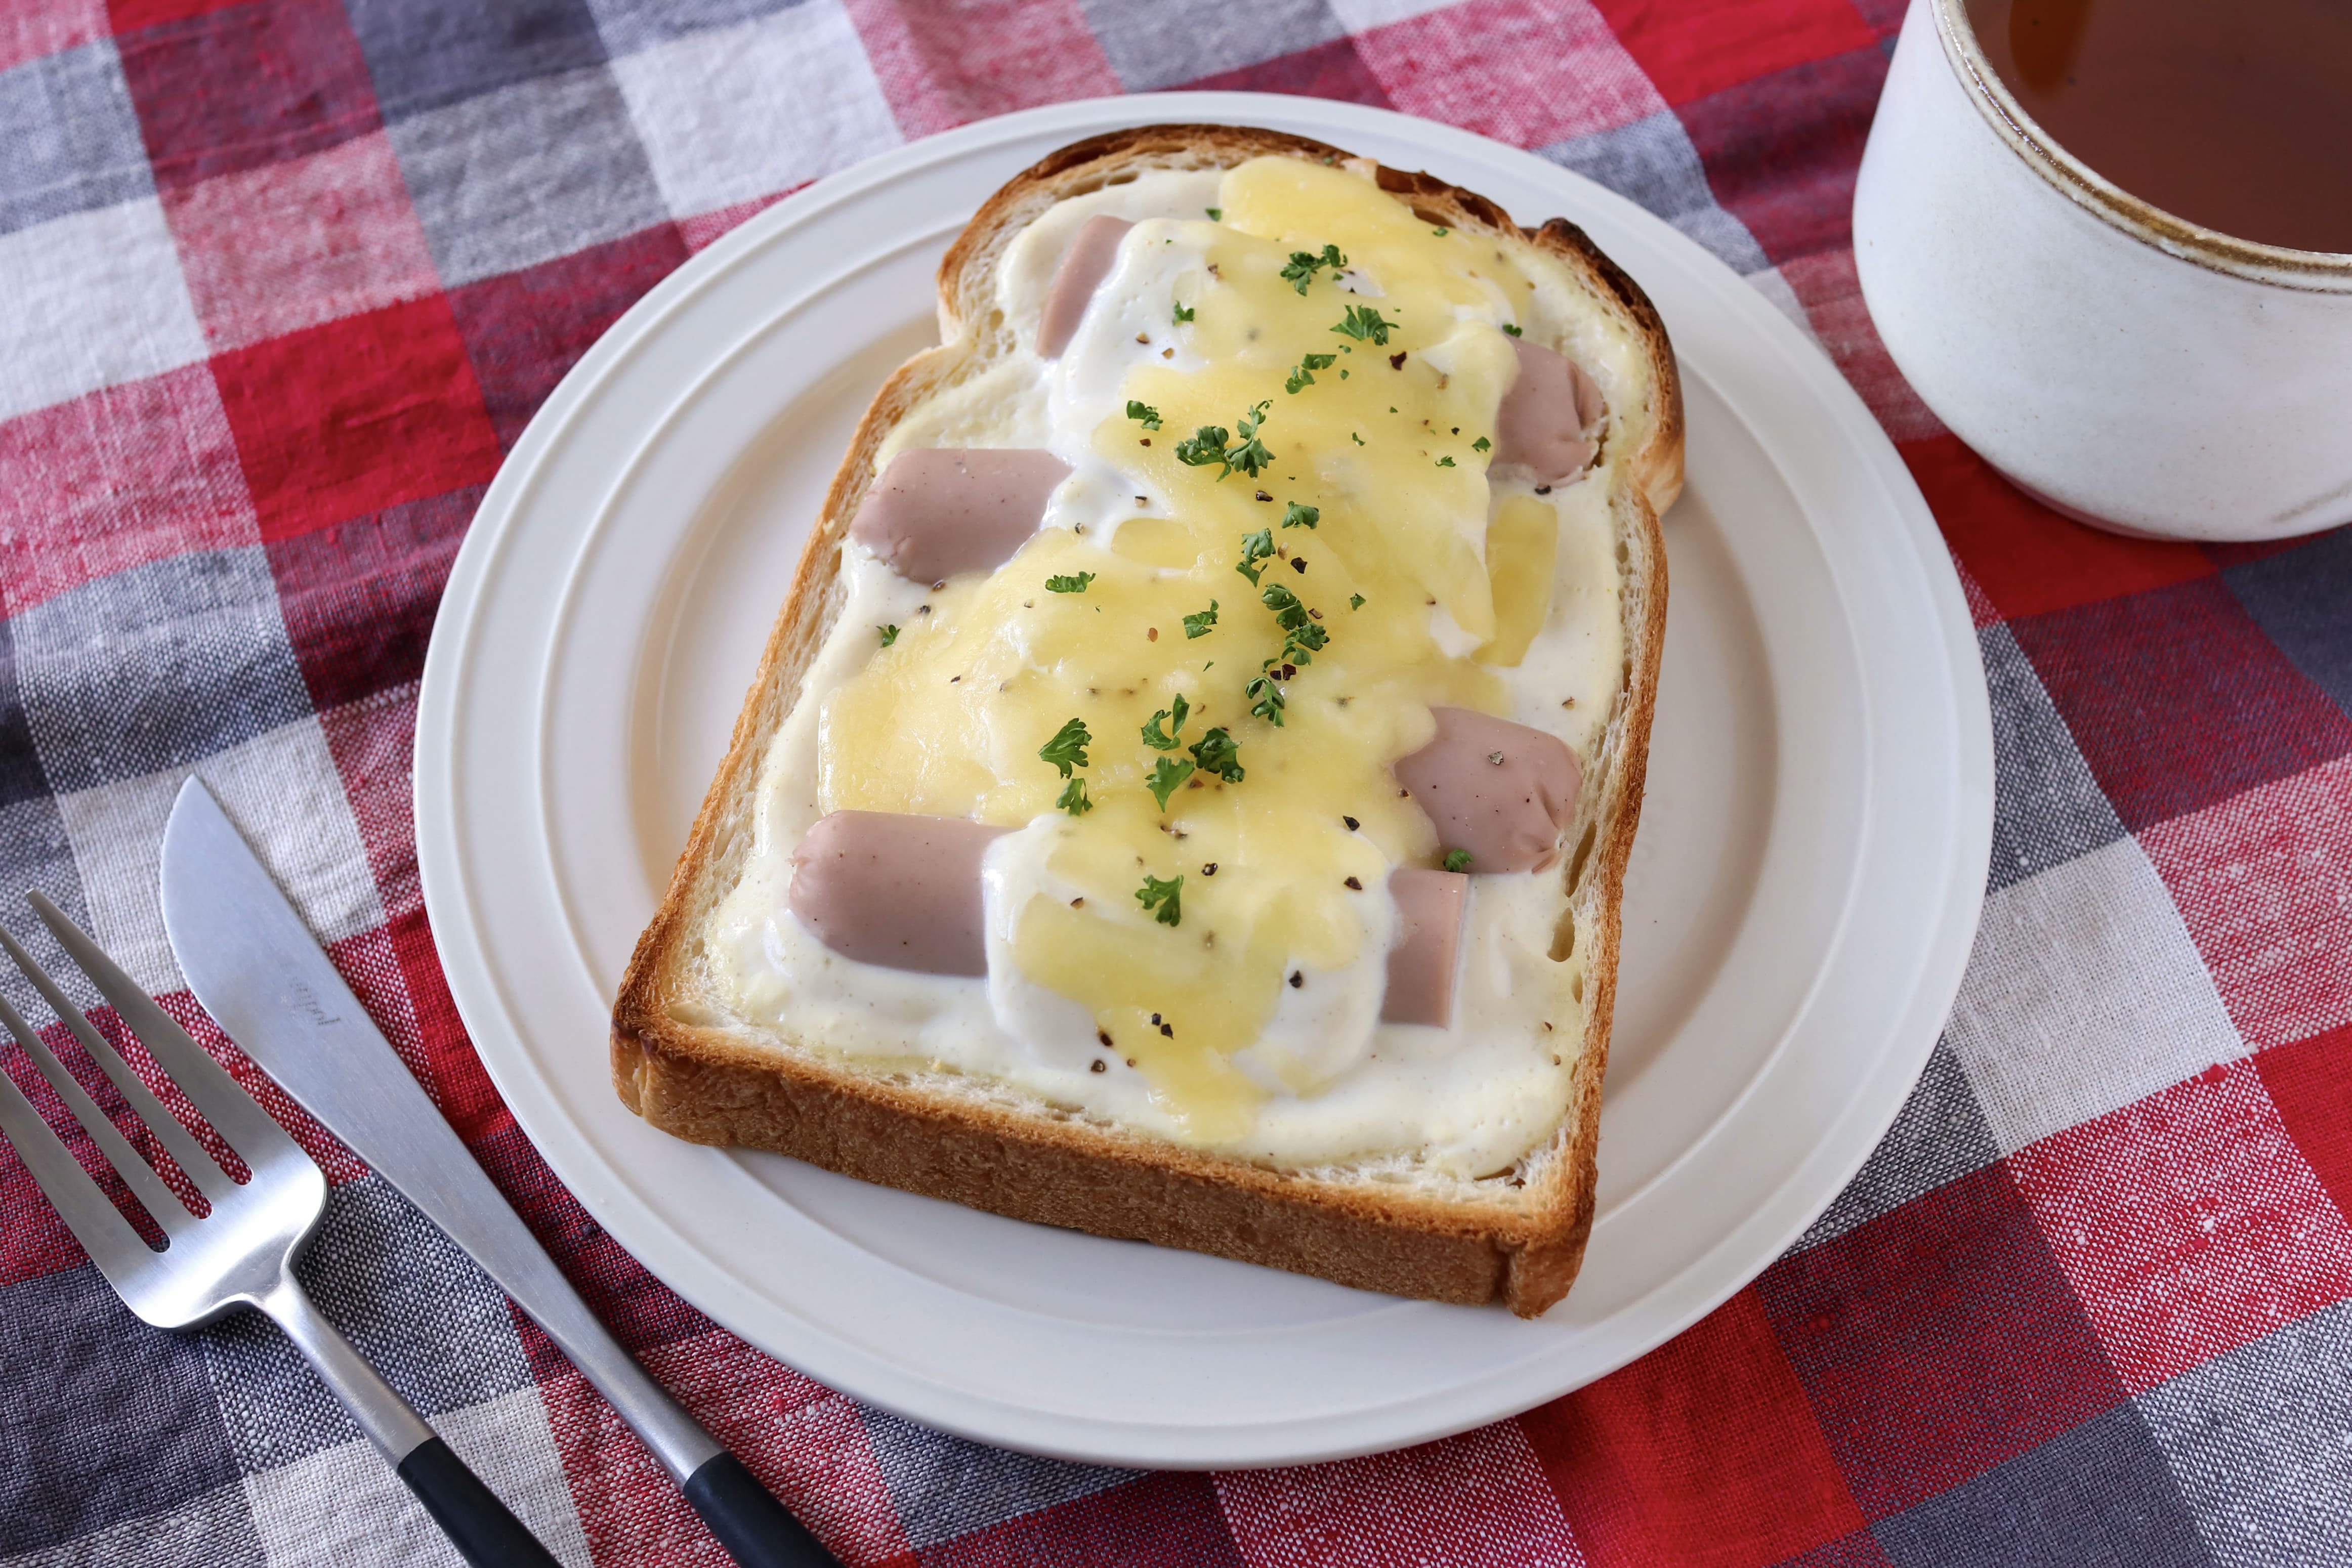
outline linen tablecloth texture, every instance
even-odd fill
[[[197,768],[255,829],[348,977],[498,1180],[622,1338],[852,1563],[944,1563],[2229,1564],[2352,1563],[2352,534],[2242,549],[2126,542],[2065,523],[2002,485],[1908,392],[1872,331],[1856,289],[1847,207],[1899,0],[1284,0],[919,5],[911,0],[0,0],[0,886],[45,888],[238,1069],[183,989],[156,910],[156,842],[178,779]],[[554,1182],[486,1080],[446,991],[418,895],[408,768],[420,664],[450,559],[499,459],[568,365],[655,281],[778,194],[910,138],[1042,101],[1182,84],[1319,94],[1395,107],[1528,147],[1639,200],[1722,257],[1816,339],[1871,402],[1926,491],[1969,586],[1998,730],[1998,825],[1980,937],[1945,1037],[1892,1134],[1832,1210],[1750,1289],[1637,1365],[1522,1417],[1403,1453],[1312,1469],[1213,1475],[1124,1473],[994,1452],[860,1406],[746,1348],[653,1281]],[[282,1338],[253,1320],[181,1338],[139,1325],[85,1260],[11,1153],[0,1153],[0,1560],[10,1564],[416,1563],[456,1560]],[[312,1274],[323,1306],[571,1564],[720,1563],[722,1559],[651,1461],[536,1329],[386,1186],[267,1087],[261,1091],[337,1184]]]

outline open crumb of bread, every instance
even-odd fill
[[[661,905],[635,948],[614,1006],[610,1045],[615,1088],[651,1125],[693,1142],[775,1150],[856,1177],[1043,1223],[1199,1250],[1402,1295],[1541,1312],[1565,1295],[1579,1269],[1591,1222],[1601,1088],[1612,1017],[1622,880],[1637,822],[1665,614],[1665,559],[1657,518],[1681,488],[1683,419],[1675,370],[1664,326],[1642,291],[1569,222],[1522,229],[1491,202],[1423,174],[1389,170],[1308,140],[1244,127],[1158,126],[1102,136],[1063,149],[1012,180],[984,204],[940,266],[940,344],[901,366],[875,398],[834,481],[721,763]],[[1296,160],[1370,179],[1435,233],[1489,244],[1496,262],[1544,278],[1549,312],[1527,329],[1591,367],[1607,408],[1585,476],[1595,559],[1612,575],[1607,680],[1586,698],[1511,716],[1558,732],[1574,752],[1582,782],[1555,846],[1534,873],[1541,900],[1521,905],[1519,940],[1544,963],[1541,1036],[1519,1043],[1557,1069],[1535,1108],[1536,1130],[1491,1169],[1402,1148],[1300,1159],[1245,1137],[1191,1137],[999,1074],[944,1061],[910,1037],[896,1051],[846,1051],[806,1009],[747,1007],[712,935],[730,899],[741,900],[763,853],[760,798],[772,753],[799,709],[824,697],[822,655],[845,621],[845,540],[883,462],[905,447],[989,446],[958,435],[959,410],[984,394],[988,378],[1034,347],[1034,325],[1008,311],[1004,274],[1031,225],[1157,173],[1224,172],[1265,158]]]

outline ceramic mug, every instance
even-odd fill
[[[2352,521],[2352,257],[2244,242],[2182,221],[2124,193],[2055,144],[2026,116],[1980,50],[1961,0],[1911,0],[1860,170],[1853,211],[1856,267],[1866,304],[1895,362],[1945,424],[2016,484],[2068,516],[2125,534],[2217,540],[2275,539]]]

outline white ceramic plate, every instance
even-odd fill
[[[1531,155],[1425,121],[1323,100],[1211,92],[1071,103],[980,123],[874,160],[781,203],[681,268],[620,321],[558,388],[492,486],[455,566],[425,669],[416,738],[416,820],[426,904],[455,998],[496,1083],[556,1173],[624,1246],[695,1305],[754,1344],[834,1386],[934,1427],[1024,1450],[1134,1466],[1234,1466],[1327,1458],[1422,1441],[1511,1414],[1584,1384],[1661,1343],[1755,1277],[1841,1189],[1895,1114],[1937,1037],[1970,947],[1989,854],[1993,771],[1987,697],[1964,599],[1927,510],[1880,429],[1821,352],[1728,268],[1636,206]],[[1673,598],[1643,823],[1633,861],[1592,1243],[1575,1291],[1543,1320],[1375,1296],[1266,1270],[1024,1224],[856,1183],[775,1156],[697,1148],[647,1130],[618,1103],[606,1078],[609,999],[706,789],[809,525],[856,418],[890,367],[931,339],[935,263],[982,198],[1055,147],[1122,124],[1239,120],[1299,132],[1462,183],[1529,222],[1562,214],[1580,224],[1656,300],[1681,356],[1688,402],[1689,487],[1666,523]]]

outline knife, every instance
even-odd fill
[[[162,904],[167,936],[192,992],[222,1030],[301,1105],[404,1195],[480,1265],[557,1343],[680,1485],[689,1503],[737,1563],[747,1568],[840,1568],[835,1558],[611,1336],[481,1169],[341,977],[297,912],[202,782],[192,776],[182,785],[167,824],[162,855]]]

